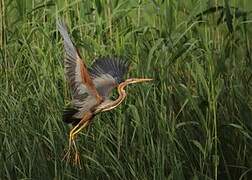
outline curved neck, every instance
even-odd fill
[[[124,89],[125,88],[127,84],[125,82],[120,84],[119,85],[117,89],[119,94],[119,96],[114,102],[115,107],[119,105],[120,103],[121,105],[121,102],[125,99],[127,95]]]
[[[109,102],[111,103],[109,103],[100,110],[100,112],[108,111],[115,108],[119,105],[120,105],[127,95],[124,89],[126,87],[127,83],[126,82],[122,82],[124,83],[119,84],[117,88],[119,95],[119,96],[116,100],[112,101]]]

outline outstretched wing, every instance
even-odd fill
[[[61,21],[57,21],[57,27],[60,33],[64,40],[64,48],[66,53],[64,62],[65,68],[65,73],[70,85],[70,88],[72,92],[73,96],[72,105],[73,103],[74,108],[78,109],[78,112],[73,116],[76,118],[82,118],[83,114],[90,109],[101,102],[102,98],[97,91],[93,82],[90,76],[86,66],[83,62],[73,43],[70,38],[69,34],[68,34],[66,25]]]
[[[112,89],[118,85],[123,81],[123,77],[124,75],[128,70],[128,64],[127,62],[117,58],[99,58],[94,62],[89,70],[91,77],[96,88],[99,94],[104,97],[107,98]]]

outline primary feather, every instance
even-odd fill
[[[128,63],[125,61],[121,59],[117,58],[98,58],[100,59],[96,59],[89,70],[92,79],[99,94],[104,97],[108,98],[109,94],[114,87],[115,87],[123,81],[124,74],[128,71]]]
[[[100,103],[100,97],[91,78],[85,65],[82,60],[69,36],[66,25],[61,21],[57,21],[57,27],[64,41],[62,42],[64,43],[65,55],[64,63],[65,69],[65,73],[70,86],[70,90],[71,90],[73,96],[72,103],[73,107],[78,110],[77,112],[73,114],[73,118],[77,118],[78,119],[83,117],[84,113],[88,111],[93,107]]]

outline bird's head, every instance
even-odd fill
[[[119,84],[118,88],[118,92],[120,93],[124,93],[126,96],[124,88],[128,85],[131,84],[143,82],[151,81],[154,79],[146,78],[131,78],[126,80],[122,83],[120,84]]]
[[[129,78],[131,79],[127,79],[125,82],[127,85],[130,84],[138,83],[143,82],[151,81],[154,79],[146,78]]]

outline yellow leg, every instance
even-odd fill
[[[77,134],[78,133],[89,124],[90,121],[89,120],[85,122],[77,128],[72,132],[72,138],[74,138]]]
[[[77,129],[79,124],[78,124],[70,131],[69,136],[69,140],[68,149],[66,153],[63,158],[64,161],[65,159],[68,163],[70,159],[70,157],[72,145],[73,142],[76,148],[76,146],[74,140],[74,139],[73,135],[72,135],[75,130]]]
[[[94,115],[90,112],[87,112],[79,123],[70,131],[69,136],[69,146],[68,150],[63,159],[67,159],[68,162],[70,158],[71,149],[72,145],[74,145],[75,155],[74,164],[79,165],[79,167],[81,167],[80,164],[80,159],[78,149],[75,143],[75,139],[77,134],[78,133],[84,128],[88,125],[93,116]]]
[[[77,134],[78,133],[89,124],[90,121],[87,121],[82,124],[72,132],[72,141],[74,146],[75,152],[75,157],[74,162],[77,166],[78,164],[80,168],[81,167],[80,164],[80,159],[78,149],[76,145],[74,140]]]
[[[75,148],[75,153],[74,164],[79,166],[81,168],[80,160],[79,153],[75,142],[73,139],[74,150]]]

